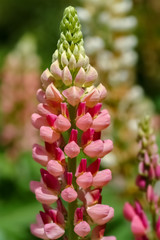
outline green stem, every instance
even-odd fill
[[[78,236],[75,234],[74,229],[74,213],[77,207],[77,200],[73,201],[75,202],[68,203],[68,218],[67,222],[68,234],[68,240],[78,240]],[[75,190],[77,190],[76,177],[75,179],[76,165],[76,158],[70,159],[72,158],[68,158],[68,171],[71,172],[72,172],[73,176],[72,183]],[[71,121],[71,126],[70,131],[71,133],[71,130],[76,128],[75,120],[76,118],[76,108],[70,105],[69,108],[69,113]]]

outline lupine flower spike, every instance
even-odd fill
[[[50,69],[46,69],[41,75],[42,89],[37,90],[37,97],[39,104],[37,108],[37,112],[32,115],[32,120],[33,126],[39,130],[41,138],[44,142],[43,146],[36,144],[33,147],[33,159],[38,163],[42,165],[40,181],[31,181],[30,186],[31,191],[35,194],[36,199],[43,205],[44,211],[37,214],[37,223],[31,225],[31,233],[41,239],[57,239],[62,238],[66,240],[91,239],[97,239],[115,240],[115,237],[104,237],[105,224],[114,217],[114,209],[110,206],[101,204],[102,197],[101,192],[103,187],[108,184],[112,177],[111,171],[107,169],[100,171],[100,166],[101,158],[111,151],[112,151],[113,145],[111,140],[101,140],[101,131],[109,126],[110,122],[110,116],[107,110],[101,110],[102,105],[102,101],[106,96],[107,92],[103,85],[94,86],[93,83],[97,79],[98,75],[95,69],[90,65],[84,49],[81,28],[76,11],[72,6],[65,9],[60,29],[61,29],[60,38],[57,45],[57,49],[54,53],[52,63]],[[80,159],[80,153],[83,153],[84,158]],[[93,158],[91,162],[89,165],[89,158]],[[79,163],[77,165],[77,158]],[[67,210],[64,206],[67,206]]]
[[[150,223],[143,209],[142,205],[139,201],[135,201],[134,207],[129,203],[125,203],[123,211],[124,215],[127,220],[131,222],[131,229],[134,236],[136,240],[155,240],[160,239],[160,208],[159,206],[160,198],[156,192],[155,189],[157,182],[160,178],[160,165],[159,161],[158,148],[156,143],[155,136],[153,133],[153,129],[151,128],[149,118],[147,117],[139,124],[139,128],[138,139],[140,149],[138,154],[139,166],[139,171],[138,175],[136,179],[136,184],[140,190],[145,194],[146,201],[151,215],[151,221]]]

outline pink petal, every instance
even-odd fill
[[[92,141],[90,144],[85,147],[83,151],[84,151],[85,154],[92,158],[96,157],[100,157],[99,156],[103,150],[104,146],[103,148],[103,144],[102,140],[95,140],[97,141]]]
[[[54,160],[50,160],[47,165],[47,169],[49,173],[56,177],[58,177],[63,174],[65,169],[64,168],[58,161]]]
[[[53,75],[51,73],[48,68],[42,73],[41,78],[42,85],[46,90],[46,88],[50,83],[54,81]]]
[[[116,240],[116,237],[112,236],[107,236],[109,237],[102,237],[101,240]]]
[[[62,70],[60,69],[58,60],[54,61],[51,65],[50,70],[56,80],[61,80],[62,78]]]
[[[80,101],[80,97],[81,97],[84,91],[82,90],[84,89],[74,86],[72,87],[71,87],[63,91],[62,94],[64,95],[70,105],[71,104],[73,106],[74,106],[78,105]]]
[[[72,141],[66,145],[64,149],[64,151],[67,155],[68,157],[73,158],[75,157],[80,153],[80,149],[78,145],[73,141]]]
[[[86,106],[91,108],[95,106],[99,101],[99,93],[97,89],[95,87],[93,90],[84,96],[83,101],[87,102],[86,103]]]
[[[88,113],[85,114],[85,115],[79,118],[78,119],[76,122],[76,126],[80,129],[85,132],[86,131],[91,127],[92,123],[92,118],[90,114]]]
[[[60,137],[61,136],[60,133],[57,132],[53,130],[52,129],[51,127],[43,126],[40,128],[40,135],[41,137],[45,142],[52,143],[56,142]]]
[[[77,224],[76,225],[74,228],[74,231],[78,236],[83,237],[87,236],[91,230],[90,226],[86,221],[82,221]]]
[[[35,191],[36,198],[40,203],[50,205],[57,201],[58,197],[57,195],[53,193],[54,192],[48,189],[43,187],[38,187],[40,188],[36,188]]]
[[[93,122],[92,128],[97,132],[99,132],[106,128],[110,125],[110,116],[107,110],[102,110],[102,112],[97,116],[98,117],[94,119]]]
[[[108,222],[113,218],[114,214],[114,209],[111,207],[107,205],[100,204],[96,204],[92,206],[87,208],[87,212],[90,217],[91,217],[93,221],[99,225],[102,225]]]
[[[32,234],[37,237],[43,239],[48,239],[48,238],[45,233],[44,230],[44,226],[40,226],[37,224],[31,224],[30,229]]]
[[[37,98],[37,100],[41,103],[45,103],[46,101],[45,97],[45,93],[42,89],[38,89],[36,94]]]
[[[32,124],[35,128],[40,129],[41,126],[48,126],[48,122],[47,122],[46,118],[36,113],[34,113],[33,115],[32,113],[31,120]]]
[[[62,73],[62,77],[63,83],[67,86],[71,85],[72,83],[72,76],[70,71],[68,67],[66,66],[65,66]]]
[[[76,182],[81,188],[85,189],[91,186],[92,184],[93,178],[91,173],[90,172],[86,172],[84,173],[78,177],[77,176]]]
[[[97,89],[99,93],[100,101],[104,100],[106,98],[107,92],[106,88],[100,83],[97,88]]]
[[[135,215],[132,220],[131,225],[131,229],[134,235],[138,236],[142,236],[145,235],[146,231],[146,230],[143,224],[142,223],[142,222],[138,215]]]
[[[44,147],[37,144],[34,144],[32,150],[32,156],[34,160],[42,165],[42,166],[46,166],[51,156],[50,156]]]
[[[30,184],[30,189],[34,194],[35,192],[35,190],[43,185],[41,184],[43,183],[36,181],[31,181]]]
[[[113,142],[109,139],[105,140],[103,142],[103,151],[97,156],[100,158],[104,157],[105,155],[112,151],[113,147]]]
[[[76,76],[74,82],[75,86],[81,87],[84,83],[85,81],[85,74],[86,76],[85,70],[81,67]]]
[[[97,173],[93,178],[93,182],[92,185],[95,187],[102,187],[106,185],[112,178],[112,174],[110,170],[108,169],[103,170],[98,172]]]
[[[136,214],[134,209],[131,204],[130,205],[127,201],[124,205],[123,212],[124,217],[129,221],[133,221],[132,220]]]
[[[52,101],[59,102],[59,103],[63,101],[63,97],[58,90],[54,85],[52,82],[47,88],[46,91],[46,97],[47,99]]]
[[[57,114],[57,109],[49,106],[48,104],[41,103],[39,104],[38,105],[37,109],[39,114],[46,117],[47,115],[52,114]]]
[[[55,125],[56,129],[60,132],[64,132],[68,130],[71,126],[71,124],[69,120],[62,115],[60,115],[62,114],[58,115],[57,120],[56,118]]]
[[[71,187],[69,187],[65,188],[61,193],[61,196],[63,199],[64,200],[67,202],[72,202],[76,200],[78,195],[77,196],[77,192]]]
[[[49,224],[45,224],[44,229],[45,232],[47,237],[50,239],[57,239],[64,235],[65,232],[63,228],[62,228],[58,225],[55,223],[47,223]]]
[[[87,87],[91,86],[97,78],[98,76],[98,74],[95,68],[94,68],[90,65],[89,69],[86,74],[86,78],[84,86]]]

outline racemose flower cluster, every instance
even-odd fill
[[[37,91],[37,98],[39,102],[36,113],[32,114],[32,123],[35,128],[39,129],[41,139],[44,141],[44,145],[35,144],[33,147],[33,159],[41,165],[41,181],[31,181],[30,186],[31,191],[35,194],[36,199],[43,205],[43,210],[37,216],[37,222],[31,225],[31,230],[32,234],[39,238],[52,240],[61,238],[67,240],[78,239],[107,240],[116,240],[114,236],[104,237],[105,224],[114,217],[114,209],[107,205],[101,204],[102,197],[101,192],[103,187],[108,184],[112,177],[110,169],[100,170],[100,166],[101,158],[112,151],[113,145],[111,140],[101,140],[101,131],[109,126],[110,122],[110,115],[106,109],[102,109],[102,102],[107,93],[105,88],[101,83],[97,86],[92,85],[98,76],[96,70],[89,64],[89,60],[85,53],[81,28],[76,11],[72,6],[65,9],[60,29],[61,29],[60,38],[57,45],[57,50],[54,52],[51,66],[41,74],[42,88]],[[89,159],[92,159],[89,165]]]

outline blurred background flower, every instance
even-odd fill
[[[50,0],[29,0],[25,2],[18,0],[1,0],[0,17],[0,97],[1,101],[0,108],[0,137],[1,141],[0,148],[0,236],[0,240],[31,240],[36,239],[29,233],[29,225],[34,219],[35,214],[39,209],[39,205],[33,198],[29,190],[29,183],[31,179],[38,180],[39,170],[37,164],[33,162],[31,155],[31,146],[37,137],[32,126],[30,126],[30,114],[34,112],[36,102],[35,93],[40,83],[39,75],[51,62],[51,55],[56,48],[56,43],[59,37],[59,24],[64,8],[69,5],[76,7],[82,24],[82,31],[84,35],[86,51],[99,74],[99,80],[108,88],[108,95],[106,104],[112,117],[112,124],[108,131],[104,133],[114,140],[115,150],[102,161],[104,165],[112,168],[115,174],[113,183],[104,190],[102,194],[104,199],[115,208],[115,219],[109,224],[110,234],[116,235],[118,240],[125,239],[132,239],[128,223],[123,220],[122,211],[123,202],[128,200],[137,190],[134,186],[134,180],[137,167],[137,148],[136,141],[138,121],[146,112],[153,116],[153,124],[157,134],[157,138],[160,145],[160,70],[160,23],[159,19],[160,5],[158,0],[65,0],[54,1]]]

